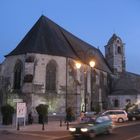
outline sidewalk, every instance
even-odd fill
[[[44,131],[43,129],[43,125],[41,124],[33,124],[24,126],[20,126],[19,129],[19,131],[43,131],[41,132],[46,131],[67,131],[67,124],[63,122],[61,127],[60,125],[60,121],[51,121],[49,122],[47,123],[49,124],[44,124]],[[8,125],[9,126],[4,125],[0,125],[0,131],[4,130],[11,131],[17,131],[17,130],[16,126]],[[76,123],[77,122],[73,122],[69,124],[69,126]]]
[[[58,121],[50,121],[52,122],[47,122],[49,123],[44,125],[44,130],[42,130],[43,126],[42,124],[36,124],[28,125],[24,127],[23,125],[20,130],[23,131],[67,131],[67,124],[63,122],[61,128],[60,126],[60,122]],[[72,123],[69,125],[73,124],[75,123]]]

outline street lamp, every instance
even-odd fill
[[[89,63],[90,67],[93,68],[95,67],[95,61],[93,60],[92,59]]]
[[[68,74],[67,76],[68,70],[68,58],[66,56],[66,89],[65,87],[66,91],[66,99],[65,104],[66,108],[65,106],[65,112],[67,110],[68,106],[68,100],[67,102],[68,98],[67,100],[68,96],[68,88],[67,90],[68,86],[67,88],[68,84],[68,80],[67,82],[68,78]]]
[[[91,68],[91,72],[89,73],[91,73],[90,77],[91,83],[91,101],[90,106],[92,112],[93,100],[92,102],[93,96],[93,68],[94,68],[96,63],[94,62],[96,61],[92,60],[89,62]]]
[[[76,64],[75,64],[77,69],[80,69],[81,67],[81,63],[80,62],[76,62]]]
[[[81,94],[81,84],[79,83],[80,79],[79,74],[80,74],[78,69],[82,68],[81,67],[81,62],[77,61],[76,60],[75,65],[77,69],[77,76],[76,89],[76,113],[78,114],[80,110],[81,112],[81,106],[80,102],[77,102],[80,100],[77,100],[81,98],[79,98]]]
[[[84,90],[84,107],[85,107],[84,111],[86,112],[87,111],[86,107],[87,109],[86,105],[87,107],[87,70],[85,65],[84,70],[84,87],[85,85]],[[94,60],[90,60],[89,63],[89,64],[91,68],[91,95],[92,97],[92,91],[93,87],[92,89],[93,85],[92,87],[93,83],[92,72],[92,67],[93,69],[95,65],[95,61]],[[76,64],[75,64],[77,69],[80,69],[81,67],[81,63],[80,62],[76,62]],[[93,98],[91,98],[91,99],[92,99]],[[83,111],[83,110],[82,109],[82,111]]]

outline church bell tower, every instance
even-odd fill
[[[119,37],[115,34],[113,34],[111,38],[109,40],[106,46],[105,47],[105,57],[108,63],[112,69],[114,73],[120,73],[125,71],[125,51],[124,44],[121,39],[120,37]]]

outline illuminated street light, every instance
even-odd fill
[[[77,69],[80,69],[81,67],[81,63],[80,62],[76,62],[76,64],[75,64]]]
[[[94,68],[96,63],[94,62],[96,61],[92,60],[89,62],[90,67],[93,68]]]
[[[96,64],[94,60],[92,60],[89,62],[91,69],[91,73],[90,77],[91,81],[91,101],[90,106],[92,112],[93,101],[92,103],[93,95],[93,68],[95,67],[95,63]]]
[[[85,87],[84,98],[84,102],[85,106],[84,104],[85,108],[86,109],[84,109],[86,113],[87,97],[86,99],[87,93],[87,70],[85,66],[84,75],[84,79]],[[92,76],[93,71],[92,70],[95,66],[95,61],[93,60],[92,59],[89,63],[89,64],[91,68],[91,97],[94,95],[92,95],[93,85],[93,74]],[[81,63],[80,62],[76,62],[75,64],[77,69],[80,69],[81,67]],[[92,99],[93,98],[91,98],[91,99]]]

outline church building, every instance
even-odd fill
[[[66,108],[71,107],[77,115],[82,111],[101,111],[110,108],[123,108],[127,100],[134,102],[138,101],[140,98],[140,76],[125,71],[125,51],[124,44],[120,38],[114,34],[110,39],[105,47],[105,58],[99,49],[85,42],[72,34],[46,17],[42,15],[39,19],[15,49],[5,56],[5,59],[0,66],[0,100],[1,105],[7,103],[14,104],[13,100],[18,99],[22,99],[27,105],[28,112],[31,111],[35,112],[35,107],[41,104],[47,104],[48,108],[49,114],[65,114]]]

